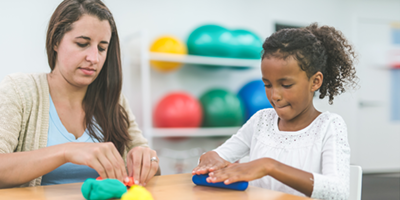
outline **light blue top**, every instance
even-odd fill
[[[62,165],[49,173],[43,176],[42,179],[41,185],[46,185],[61,184],[81,182],[85,181],[88,178],[97,178],[99,175],[95,170],[87,166],[83,165],[78,165],[70,163],[65,163],[67,164]],[[48,137],[47,146],[51,146],[65,143],[70,142],[98,142],[98,140],[91,138],[88,133],[88,130],[85,131],[81,137],[77,138],[72,134],[68,132],[66,128],[63,125],[57,113],[56,109],[50,95],[49,127],[48,132]]]

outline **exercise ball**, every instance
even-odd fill
[[[272,108],[272,106],[269,101],[266,95],[265,90],[264,84],[262,80],[254,80],[247,83],[239,90],[238,95],[239,97],[242,101],[244,105],[245,109],[245,120],[247,121],[253,114],[262,109],[267,108]]]
[[[156,106],[154,112],[153,117],[154,127],[161,127],[170,128],[175,127],[179,128],[198,127],[201,125],[202,119],[202,110],[201,105],[197,99],[188,94],[184,92],[174,92],[167,95],[160,100]]]
[[[232,46],[232,39],[233,35],[229,30],[221,26],[217,25],[205,25],[199,27],[192,31],[187,40],[188,53],[194,55],[208,56],[221,57],[232,57],[235,53],[234,54],[235,49]]]
[[[150,47],[150,51],[153,52],[161,53],[182,54],[187,54],[187,49],[186,44],[181,41],[175,37],[171,36],[163,36],[154,41]],[[151,60],[150,62],[151,66],[155,68],[157,70],[163,72],[169,72],[175,70],[181,66],[182,66],[182,63],[173,62],[159,61]]]
[[[217,127],[240,126],[244,123],[244,108],[241,101],[236,94],[223,89],[211,89],[200,96],[200,100],[203,110],[203,118],[202,127]]]
[[[212,24],[210,25],[204,25],[199,27],[192,31],[188,38],[187,43],[188,50],[189,54],[205,56],[226,57],[232,58],[255,59],[260,59],[261,55],[262,47],[262,41],[257,35],[250,31],[242,29],[230,30],[221,26]]]
[[[261,58],[262,46],[262,42],[260,38],[252,32],[247,30],[243,30],[239,29],[240,30],[236,30],[232,31],[233,37],[234,35],[236,45],[238,46],[237,51],[235,56],[236,58],[253,59],[259,59]]]

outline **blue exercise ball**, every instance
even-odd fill
[[[269,101],[266,95],[263,81],[261,80],[254,80],[245,84],[239,91],[238,95],[239,97],[242,101],[244,105],[245,109],[245,117],[246,121],[254,114],[258,111],[262,109],[268,108],[272,108],[272,106]]]

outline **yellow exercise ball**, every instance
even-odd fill
[[[151,194],[147,189],[142,186],[138,185],[133,185],[127,192],[122,195],[121,200],[153,200],[153,198]]]
[[[182,54],[180,55],[187,54],[187,49],[186,44],[181,41],[175,37],[171,36],[162,36],[153,42],[150,48],[151,53],[152,52],[161,53]],[[182,63],[173,62],[159,61],[151,60],[150,62],[151,66],[158,70],[162,72],[169,72],[174,70],[182,66]]]

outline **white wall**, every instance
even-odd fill
[[[251,30],[264,39],[274,31],[274,22],[280,22],[301,25],[306,25],[312,22],[333,26],[340,30],[353,42],[358,45],[357,40],[358,34],[354,24],[354,16],[367,16],[371,18],[381,18],[393,20],[400,20],[400,2],[396,0],[353,0],[349,1],[341,0],[283,0],[279,1],[273,0],[205,0],[201,1],[187,0],[171,0],[167,1],[155,0],[144,1],[132,0],[105,0],[106,4],[113,13],[116,21],[123,47],[128,36],[139,30],[147,29],[150,39],[165,34],[171,34],[185,41],[192,30],[200,25],[208,23],[216,23],[232,29],[241,28]],[[60,0],[24,0],[12,1],[0,0],[0,22],[1,26],[0,39],[0,81],[8,74],[18,72],[49,72],[45,50],[45,36],[48,20]],[[361,122],[357,121],[359,111],[357,91],[335,98],[334,106],[329,106],[326,99],[322,101],[316,100],[316,106],[322,110],[328,110],[338,113],[343,116],[348,125],[350,143],[353,149],[352,162],[356,164],[364,162],[360,158],[363,153],[363,149],[357,148],[357,143],[363,143],[362,134],[357,132]],[[132,81],[124,85],[124,92],[133,92],[127,95],[130,99],[134,113],[138,115],[139,123],[141,119],[141,106],[135,98],[139,90],[138,82]],[[125,75],[125,79],[131,79],[135,78],[134,72]],[[123,55],[126,59],[127,54],[124,48]],[[372,76],[367,74],[364,78]],[[383,149],[386,144],[381,144]]]

